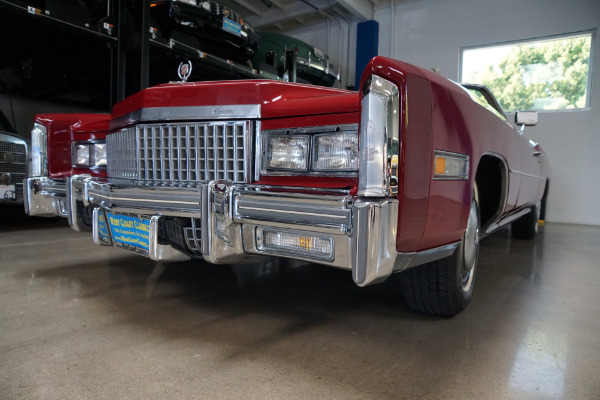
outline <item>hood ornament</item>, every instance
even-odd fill
[[[187,82],[191,74],[192,70],[192,65],[191,61],[187,60],[181,62],[178,68],[178,75],[181,80],[181,82]]]

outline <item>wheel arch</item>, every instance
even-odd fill
[[[500,217],[505,207],[506,201],[508,182],[508,168],[506,162],[503,157],[495,153],[484,153],[480,158],[477,165],[474,182],[477,186],[480,216],[481,232],[485,232],[487,227],[497,221]]]

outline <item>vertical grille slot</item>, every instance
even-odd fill
[[[205,182],[213,180],[227,180],[239,183],[245,182],[248,175],[245,160],[246,145],[252,142],[248,138],[251,132],[251,121],[157,124],[141,124],[107,135],[108,170],[109,178],[135,180],[155,184],[169,184],[199,182]]]

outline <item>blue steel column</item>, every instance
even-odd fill
[[[373,19],[368,21],[362,22],[357,24],[357,40],[356,57],[355,80],[355,88],[358,89],[360,84],[361,75],[370,60],[378,54],[379,23]]]

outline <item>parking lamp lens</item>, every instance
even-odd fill
[[[333,241],[331,237],[305,232],[300,232],[272,229],[258,228],[256,233],[257,237],[257,245],[258,249],[266,252],[284,253],[294,254],[309,258],[315,259],[332,260],[334,255],[333,246]]]

